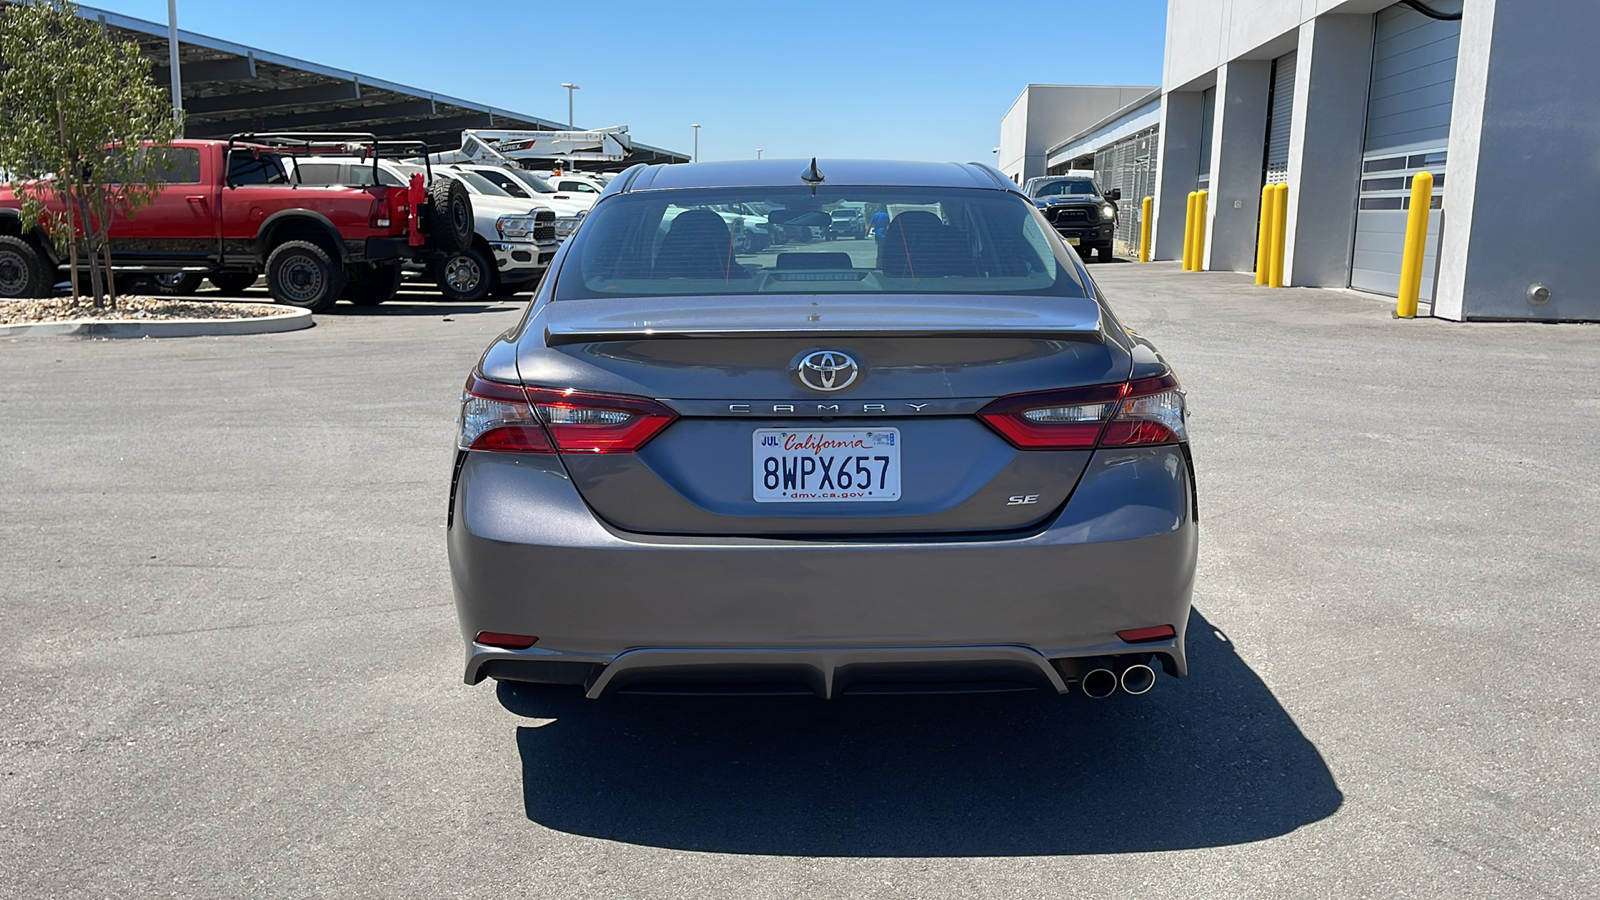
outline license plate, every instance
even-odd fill
[[[1066,242],[1070,245],[1075,247],[1080,245],[1080,237],[1074,237],[1070,236],[1065,238]]]
[[[753,494],[757,503],[804,502],[871,502],[894,501],[900,499],[900,434],[898,429],[792,429],[764,428],[753,431]]]

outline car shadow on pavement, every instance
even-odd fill
[[[1182,680],[1162,678],[1150,694],[1101,700],[1029,694],[849,698],[830,702],[806,699],[620,697],[594,702],[569,689],[501,683],[498,697],[508,710],[540,721],[516,729],[527,818],[562,832],[681,850],[797,856],[995,856],[1096,854],[1210,847],[1268,839],[1330,816],[1344,800],[1321,756],[1231,645],[1196,612],[1188,631],[1191,676]]]
[[[527,298],[518,298],[475,303],[461,302],[428,301],[420,297],[410,298],[403,295],[393,300],[377,305],[360,306],[342,301],[321,315],[354,316],[451,316],[510,310],[524,306]]]

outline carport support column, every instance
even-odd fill
[[[1214,115],[1207,226],[1202,270],[1252,271],[1255,263],[1268,96],[1271,63],[1263,60],[1235,60],[1217,69],[1216,106]]]
[[[1197,187],[1201,144],[1202,96],[1201,91],[1169,91],[1162,97],[1154,213],[1153,259],[1178,259],[1182,256],[1188,194]]]
[[[1284,267],[1286,286],[1348,287],[1360,179],[1373,34],[1373,15],[1323,15],[1300,26],[1289,147],[1288,176],[1289,187]]]

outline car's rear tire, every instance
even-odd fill
[[[365,306],[377,305],[394,298],[401,286],[401,264],[396,261],[352,265],[347,271],[347,282],[342,297],[356,305]]]
[[[191,295],[198,289],[205,276],[198,273],[179,272],[156,275],[151,277],[150,282],[155,292],[163,296]]]
[[[444,299],[453,302],[473,302],[483,300],[492,288],[495,278],[494,264],[478,247],[469,246],[459,251],[449,254],[436,265],[436,282]]]
[[[50,269],[36,248],[23,239],[13,236],[0,236],[0,299],[28,299],[48,296],[53,283],[49,277]]]
[[[220,272],[209,276],[210,283],[221,293],[228,296],[238,296],[255,284],[258,276],[255,272]]]
[[[267,258],[266,271],[268,291],[276,302],[310,310],[314,313],[326,311],[335,304],[345,288],[345,275],[343,270],[321,246],[305,241],[287,241],[274,249]]]
[[[471,247],[475,226],[474,215],[470,195],[465,185],[454,179],[441,176],[435,178],[429,188],[430,208],[428,232],[437,250],[447,253],[452,253]]]

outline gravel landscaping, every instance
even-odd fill
[[[81,300],[75,305],[71,298],[56,298],[13,300],[0,300],[0,325],[29,324],[83,320],[129,320],[214,319],[225,320],[269,317],[291,313],[294,308],[275,304],[246,302],[210,302],[179,298],[124,296],[118,298],[117,309],[95,308],[90,300]]]

